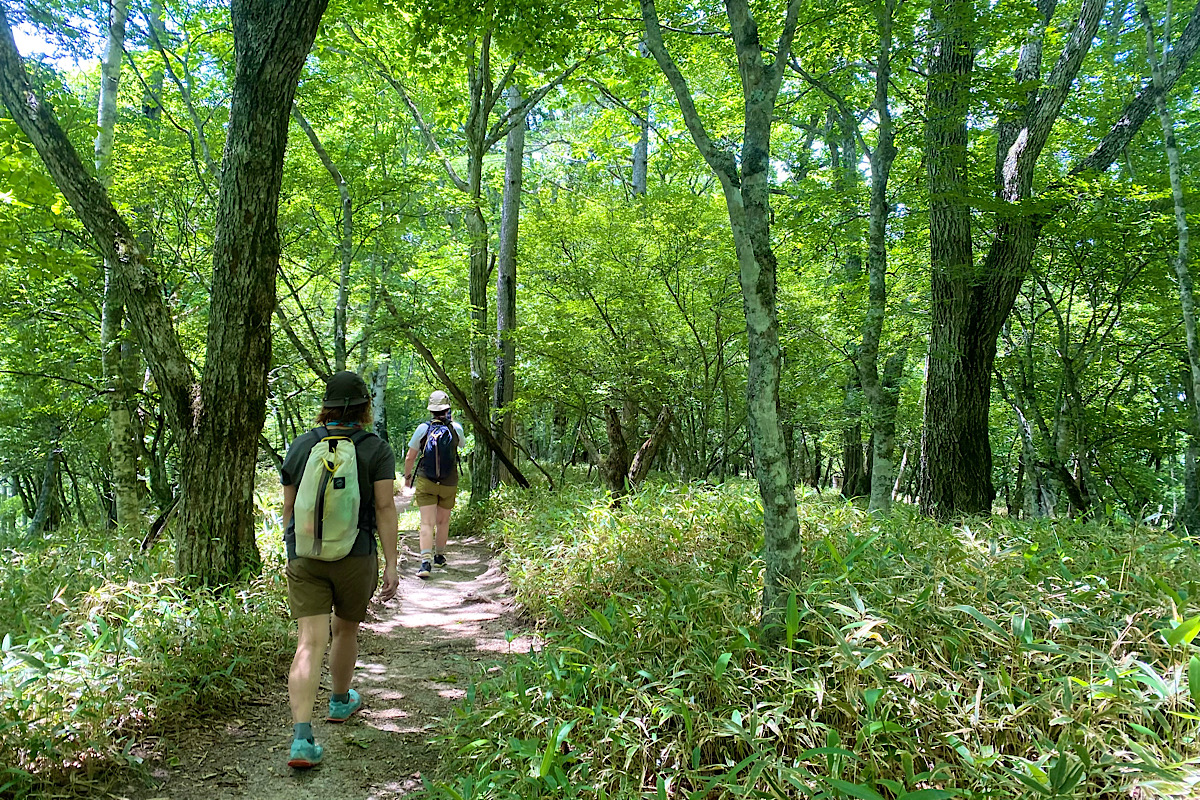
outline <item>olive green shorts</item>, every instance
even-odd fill
[[[340,618],[349,622],[361,622],[366,619],[368,605],[377,585],[379,572],[377,553],[363,556],[348,556],[340,560],[331,562],[305,558],[297,558],[289,561],[286,568],[289,601],[292,619],[334,613]]]
[[[445,485],[437,483],[424,476],[418,475],[415,480],[413,502],[419,507],[437,504],[439,508],[450,509],[454,507],[458,485]]]

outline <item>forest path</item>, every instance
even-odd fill
[[[314,736],[325,749],[323,764],[310,770],[292,770],[287,764],[292,729],[284,675],[275,688],[237,719],[213,722],[212,727],[162,741],[155,787],[113,795],[138,800],[283,800],[287,798],[389,800],[403,797],[422,787],[422,776],[431,775],[440,757],[430,741],[436,720],[447,716],[481,663],[501,659],[508,653],[528,651],[532,640],[526,634],[508,643],[506,631],[519,632],[521,624],[496,555],[479,537],[451,541],[447,551],[448,567],[436,570],[427,581],[414,577],[420,558],[416,530],[401,530],[398,596],[385,604],[374,601],[360,635],[360,652],[353,685],[364,697],[364,708],[342,725],[323,722],[329,692],[328,671],[324,673],[314,721]],[[415,525],[416,513],[401,514],[401,524]],[[401,511],[407,510],[411,494],[397,496]]]

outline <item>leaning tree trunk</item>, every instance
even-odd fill
[[[53,180],[117,274],[128,311],[163,397],[164,413],[180,434],[183,510],[177,537],[176,570],[185,582],[222,586],[259,570],[261,563],[255,540],[254,478],[259,435],[265,418],[267,371],[270,365],[271,320],[280,247],[276,218],[289,115],[299,75],[328,0],[233,0],[231,11],[236,67],[214,241],[214,264],[204,378],[198,387],[162,297],[161,284],[144,252],[101,186],[87,172],[50,108],[33,91],[16,47],[4,8],[0,6],[0,98],[38,151]]]
[[[497,266],[497,336],[496,381],[494,388],[494,432],[511,460],[514,455],[515,419],[509,407],[513,401],[516,357],[516,294],[517,248],[522,180],[525,128],[523,120],[509,130],[506,143],[505,172]],[[508,483],[512,478],[497,457],[492,459],[492,484]],[[510,86],[507,93],[509,113],[518,113],[523,102],[519,87]]]
[[[637,487],[642,483],[648,474],[657,454],[668,437],[673,414],[669,406],[664,405],[652,430],[631,461],[628,471],[628,482],[631,487]]]

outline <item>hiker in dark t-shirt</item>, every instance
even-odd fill
[[[358,651],[358,631],[379,578],[376,531],[385,561],[380,601],[390,600],[397,592],[397,514],[394,502],[395,456],[389,444],[368,431],[372,420],[370,400],[364,381],[353,372],[338,372],[328,379],[323,408],[315,423],[319,426],[292,441],[280,471],[284,502],[283,513],[288,560],[286,574],[291,615],[298,623],[298,645],[289,675],[288,688],[294,727],[289,766],[310,768],[321,762],[323,748],[313,740],[311,725],[325,651],[333,636],[328,656],[332,687],[327,722],[344,722],[363,705],[360,695],[350,687]],[[335,562],[297,556],[295,511],[297,496],[312,449],[327,436],[346,436],[354,443],[359,492],[358,533],[348,554]]]

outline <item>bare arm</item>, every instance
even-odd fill
[[[404,465],[405,485],[411,488],[414,480],[414,475],[413,473],[418,455],[418,449],[410,447],[407,452]]]
[[[285,531],[294,515],[294,506],[297,494],[298,487],[293,485],[284,485],[283,492],[282,526]]]
[[[373,489],[376,517],[376,525],[385,562],[383,584],[379,597],[385,601],[391,599],[395,594],[398,587],[397,567],[398,547],[398,517],[393,497],[394,489],[394,478],[374,482]]]

